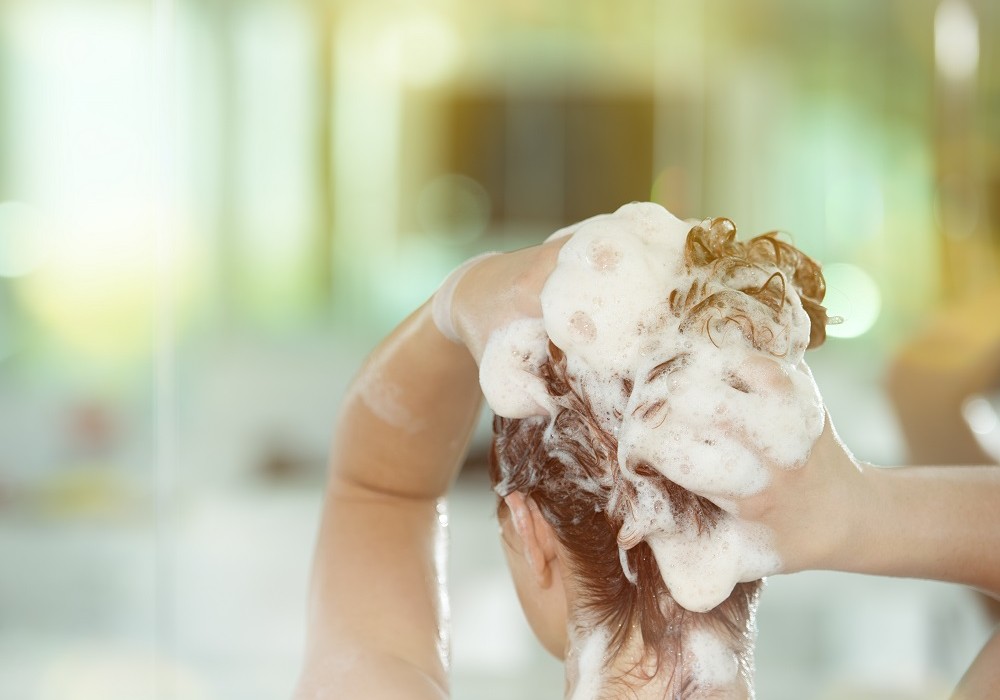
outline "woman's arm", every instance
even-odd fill
[[[866,519],[858,516],[854,535],[829,557],[826,568],[883,575],[933,579],[969,585],[994,598],[1000,598],[1000,466],[970,467],[940,467],[864,468],[869,494]],[[955,692],[952,700],[988,700],[995,697],[1000,687],[1000,636],[994,634],[967,671]]]
[[[740,516],[765,523],[774,531],[786,573],[807,569],[825,569],[877,575],[932,579],[968,585],[1000,598],[1000,466],[880,468],[858,462],[837,437],[828,416],[825,428],[805,465],[797,469],[772,468],[771,484],[759,494],[739,504]]]
[[[296,694],[298,700],[353,697],[427,700],[447,697],[447,642],[443,564],[444,546],[442,516],[437,509],[460,468],[480,405],[477,364],[490,331],[518,317],[540,316],[539,293],[564,241],[555,242],[481,260],[459,277],[446,308],[439,305],[463,343],[449,341],[435,325],[431,302],[418,309],[372,352],[347,392],[335,430],[329,477],[312,576],[306,661]]]
[[[965,584],[1000,599],[1000,466],[878,468],[858,462],[842,444],[828,419],[806,465],[797,470],[773,469],[771,485],[760,494],[738,504],[742,516],[765,523],[773,530],[786,573],[812,568],[880,575],[930,579]],[[1000,686],[1000,632],[996,633],[981,651],[957,687],[953,700],[990,700]]]
[[[854,508],[853,531],[849,538],[830,554],[825,568],[881,575],[932,579],[965,584],[994,597],[1000,597],[1000,466],[879,468],[866,466],[861,469],[864,479]]]
[[[426,304],[406,320],[373,351],[348,390],[335,431],[329,477],[312,576],[306,663],[296,697],[313,699],[341,697],[432,699],[447,697],[447,640],[443,617],[442,531],[437,506],[457,474],[478,412],[480,400],[476,366],[467,349],[444,338],[434,325]]]
[[[882,575],[934,579],[968,585],[996,599],[1000,599],[1000,466],[941,467],[863,468],[868,497],[864,506],[859,503],[855,513],[864,508],[867,518],[858,513],[854,522],[854,534],[830,555],[824,568]],[[995,697],[1000,685],[1000,633],[995,633],[971,665],[953,695],[953,700],[987,700]]]

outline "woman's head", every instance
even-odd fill
[[[693,679],[682,677],[686,643],[697,630],[707,630],[731,652],[745,683],[750,685],[754,612],[762,582],[738,583],[726,600],[705,614],[687,611],[672,598],[651,547],[644,541],[622,545],[622,528],[638,488],[657,491],[676,522],[689,523],[700,532],[712,530],[725,514],[716,504],[677,485],[646,463],[628,465],[626,475],[618,461],[618,438],[594,413],[589,396],[568,370],[566,355],[550,341],[547,358],[537,371],[556,409],[553,415],[515,419],[495,417],[490,476],[501,498],[498,510],[518,591],[533,628],[548,649],[561,657],[567,646],[567,623],[581,630],[602,629],[606,643],[604,662],[627,655],[635,668],[628,681],[640,682],[662,670],[677,674],[675,688],[693,689]],[[734,241],[735,227],[725,219],[692,228],[684,251],[689,265],[709,267],[722,276],[741,266],[758,266],[779,274],[758,288],[741,290],[722,299],[736,316],[747,303],[770,308],[782,302],[785,283],[797,289],[811,321],[810,348],[822,342],[826,317],[822,307],[823,283],[818,266],[794,248],[768,234],[744,243]],[[693,319],[716,300],[688,298],[679,313]],[[761,328],[744,327],[747,342],[759,343]],[[623,378],[620,387],[625,398],[633,391],[632,380]]]
[[[684,652],[683,639],[691,630],[706,626],[726,639],[734,654],[739,655],[749,675],[753,617],[761,582],[739,583],[724,603],[708,613],[691,613],[671,598],[650,547],[643,541],[621,554],[617,537],[622,524],[622,513],[609,510],[616,484],[605,477],[613,468],[617,448],[614,437],[598,428],[584,399],[571,390],[562,353],[551,345],[551,358],[543,368],[545,381],[562,408],[555,418],[494,419],[495,434],[491,457],[491,477],[502,497],[498,509],[518,594],[534,630],[548,650],[560,657],[566,652],[568,622],[584,629],[604,629],[608,636],[607,657],[616,657],[630,646],[640,645],[643,669],[674,666]],[[641,474],[667,497],[676,518],[690,518],[706,528],[712,527],[722,511],[716,505],[670,482],[653,470]],[[622,480],[616,488],[630,488],[630,482]],[[632,583],[626,573],[626,566],[636,581]]]

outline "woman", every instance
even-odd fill
[[[438,502],[447,494],[464,456],[481,399],[477,368],[492,333],[516,320],[542,317],[540,293],[568,239],[565,235],[540,246],[478,260],[436,295],[437,324],[430,302],[411,315],[371,354],[350,389],[337,424],[329,483],[314,568],[307,658],[296,698],[444,698],[448,696],[444,592],[439,551],[443,543]],[[803,467],[789,471],[759,455],[770,471],[765,489],[730,499],[728,514],[738,513],[740,523],[770,529],[783,573],[816,568],[955,581],[1000,596],[1000,472],[991,468],[935,468],[880,470],[857,462],[841,443],[827,419]],[[722,605],[698,618],[667,605],[630,604],[620,608],[615,595],[594,596],[594,580],[562,530],[563,522],[533,485],[522,488],[508,480],[501,512],[505,549],[525,613],[544,645],[567,662],[567,697],[751,697],[748,628],[757,591],[754,582],[741,583]],[[1000,682],[1000,639],[991,640],[956,691],[961,699],[986,698]],[[495,478],[502,478],[504,442],[517,441],[520,427],[500,425]],[[611,563],[642,581],[642,555]],[[713,672],[729,659],[743,660],[735,674]],[[595,605],[608,608],[597,627],[606,631],[594,641]],[[687,492],[696,509],[702,494]],[[610,588],[626,592],[618,578]],[[680,631],[670,625],[678,614]]]

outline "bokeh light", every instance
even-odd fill
[[[934,36],[935,58],[938,71],[946,78],[956,81],[969,79],[976,73],[979,59],[979,32],[978,21],[973,10],[965,0],[942,0],[936,11],[934,21]]]
[[[56,345],[79,359],[119,362],[142,361],[150,352],[156,313],[157,250],[154,237],[155,223],[151,213],[137,208],[131,212],[106,212],[104,216],[82,217],[75,222],[61,222],[55,227],[46,264],[30,275],[15,280],[14,293],[30,316],[41,326]],[[178,235],[173,252],[181,271],[174,281],[175,295],[181,297],[191,274],[190,259],[185,253]]]
[[[1000,462],[1000,410],[1000,393],[992,396],[975,395],[968,398],[962,405],[962,414],[980,448],[993,459]]]
[[[856,265],[844,263],[834,263],[823,266],[823,272],[827,285],[827,291],[824,303],[827,307],[830,316],[842,319],[840,323],[832,324],[827,327],[827,332],[830,336],[842,338],[853,338],[863,335],[871,329],[878,319],[882,305],[882,296],[878,286],[872,277],[864,270]]]
[[[964,402],[962,410],[964,418],[972,431],[980,435],[988,435],[1000,429],[1000,419],[995,408],[985,397],[977,395],[969,398]]]

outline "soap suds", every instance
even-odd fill
[[[608,483],[616,483],[608,510],[619,508],[624,518],[618,541],[624,551],[645,540],[651,547],[672,597],[689,611],[708,611],[725,600],[738,582],[755,580],[781,568],[768,529],[737,520],[731,512],[736,499],[760,492],[770,480],[766,461],[788,468],[801,467],[824,424],[820,395],[802,357],[810,343],[811,321],[795,288],[773,261],[778,244],[768,238],[742,256],[719,253],[735,237],[735,228],[728,220],[703,221],[705,240],[688,241],[692,226],[653,203],[633,203],[559,231],[553,236],[570,235],[541,294],[542,319],[520,320],[495,332],[489,339],[480,369],[481,384],[490,407],[499,415],[514,418],[556,413],[537,371],[547,357],[547,339],[565,354],[568,373],[603,429],[618,439],[617,465],[609,465]],[[649,469],[719,505],[725,511],[711,527],[674,514],[664,493],[645,476]],[[632,577],[623,554],[623,570]]]
[[[737,502],[766,488],[772,468],[801,468],[823,427],[825,415],[819,393],[803,357],[806,348],[821,342],[825,315],[818,267],[794,249],[767,235],[737,246],[733,224],[721,218],[692,226],[652,203],[634,203],[558,231],[549,239],[569,236],[541,293],[542,319],[522,319],[497,330],[489,337],[480,368],[480,382],[489,405],[499,416],[527,419],[556,459],[567,446],[589,444],[606,473],[589,473],[567,487],[605,495],[593,505],[622,520],[617,537],[622,570],[629,581],[637,583],[628,552],[642,541],[649,545],[665,584],[677,605],[703,613],[724,602],[738,583],[753,581],[781,569],[769,528],[737,519]],[[694,628],[686,646],[692,678],[707,687],[733,685],[739,672],[739,657],[720,639]],[[595,630],[592,636],[573,633],[572,699],[589,700],[599,693],[608,642],[607,630]],[[577,404],[550,395],[538,373],[549,359],[549,340],[562,360]],[[680,509],[664,489],[664,478],[715,503],[718,514]],[[563,407],[578,411],[581,402],[588,414],[580,435],[555,434],[556,416]],[[497,492],[507,493],[509,474],[502,474]]]
[[[544,360],[548,340],[542,319],[518,319],[491,334],[480,362],[480,384],[487,402],[496,414],[507,417],[520,418],[551,413],[553,405],[543,382],[538,375],[538,370]]]
[[[689,666],[690,676],[698,684],[699,688],[716,692],[731,688],[737,684],[740,665],[738,655],[716,634],[707,629],[695,629],[688,634],[686,640],[686,662]]]
[[[606,629],[597,628],[584,632],[578,629],[574,630],[570,655],[567,659],[569,681],[571,686],[569,696],[570,700],[598,700],[604,681],[602,673],[605,663],[610,636]]]

